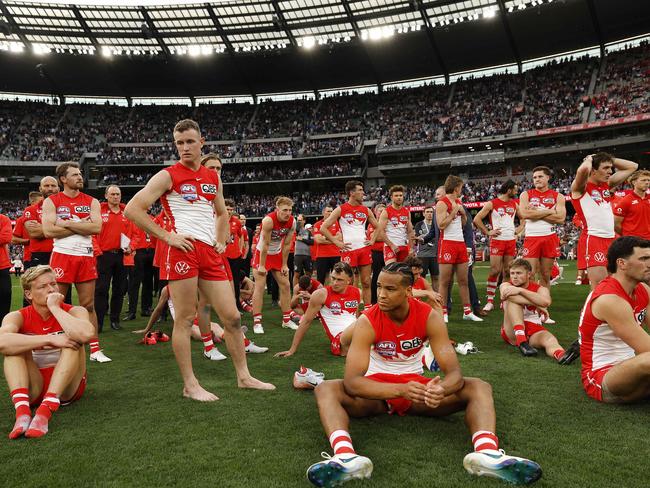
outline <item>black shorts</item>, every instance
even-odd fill
[[[311,275],[312,271],[312,261],[310,256],[304,255],[294,255],[294,272],[300,276],[306,274]]]
[[[433,276],[439,276],[439,268],[438,264],[437,257],[419,257],[423,264],[423,268],[422,277],[425,278],[429,272]]]

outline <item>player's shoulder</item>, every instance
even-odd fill
[[[24,314],[28,313],[28,309],[32,306],[30,304],[29,306],[10,312],[3,317],[1,324],[3,331],[18,331],[22,327],[24,319],[23,320]]]

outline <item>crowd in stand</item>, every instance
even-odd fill
[[[115,164],[162,164],[164,161],[173,160],[177,157],[176,149],[169,145],[162,146],[132,147],[122,147],[108,146],[101,149],[97,156],[96,161],[98,165]]]
[[[300,143],[282,142],[250,143],[250,139],[290,137],[306,140],[305,155],[340,154],[351,152],[358,146],[356,138],[344,139],[313,140],[308,137],[313,134],[358,132],[366,139],[381,138],[383,144],[390,146],[429,143],[494,136],[578,123],[592,118],[605,119],[650,111],[650,47],[646,42],[634,48],[609,53],[599,66],[600,60],[586,57],[550,62],[520,74],[500,74],[478,78],[459,79],[450,85],[427,85],[416,88],[387,89],[377,94],[348,93],[316,100],[307,98],[283,101],[261,101],[258,106],[247,103],[203,104],[193,107],[182,105],[140,105],[133,108],[104,105],[51,105],[41,102],[3,102],[0,108],[0,152],[2,158],[20,160],[78,160],[83,153],[97,151],[113,143],[126,142],[137,143],[170,141],[170,130],[178,120],[191,116],[199,121],[207,141],[234,141],[223,156],[254,157],[280,155],[300,155]],[[147,161],[147,155],[137,154],[123,156],[124,162]],[[592,81],[598,72],[600,76],[592,86]]]

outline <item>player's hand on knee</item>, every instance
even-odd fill
[[[51,336],[50,343],[51,347],[59,349],[67,348],[69,349],[78,350],[81,346],[81,344],[75,341],[70,338],[65,334],[60,334]]]
[[[412,382],[407,383],[403,385],[402,397],[415,403],[425,403],[426,386],[418,382]]]
[[[445,397],[445,393],[444,389],[440,384],[441,380],[439,376],[435,376],[425,387],[425,403],[428,407],[433,408],[437,408]]]
[[[289,270],[288,266],[284,265],[286,266],[282,266],[281,270],[281,274],[284,276],[288,276]]]
[[[167,237],[167,244],[172,247],[179,249],[186,252],[193,250],[193,245],[194,237],[188,235],[182,234],[178,234],[174,232],[170,232]]]

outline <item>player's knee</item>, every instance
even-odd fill
[[[235,309],[235,311],[230,313],[224,314],[220,318],[225,328],[231,329],[235,329],[239,330],[241,327],[241,315],[239,311]]]
[[[492,394],[493,390],[491,384],[481,379],[477,378],[465,378],[464,389],[465,391],[475,397],[492,398]]]
[[[361,278],[361,283],[363,288],[369,288],[371,283],[371,277],[369,276],[367,277],[365,277]]]
[[[323,381],[314,389],[314,393],[316,397],[317,403],[333,397],[337,395],[337,390],[340,390],[340,386],[338,382],[332,381]]]

